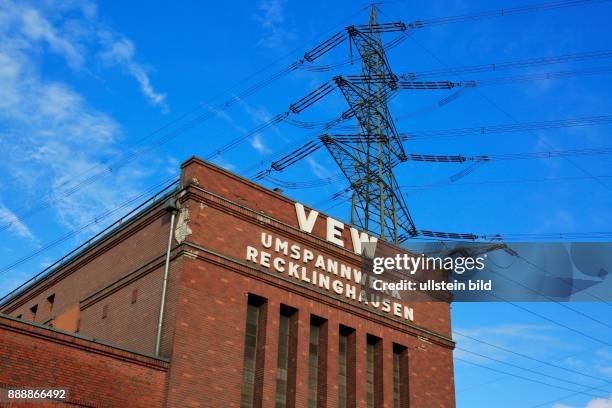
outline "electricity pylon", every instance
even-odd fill
[[[357,27],[351,26],[347,28],[351,43],[357,50],[361,59],[361,75],[345,78],[340,76],[333,79],[353,111],[359,125],[359,135],[351,141],[341,141],[330,136],[323,137],[322,141],[352,186],[351,222],[369,231],[376,231],[382,239],[397,242],[403,240],[406,234],[410,236],[416,235],[417,231],[406,204],[399,190],[393,172],[394,164],[408,160],[388,108],[388,100],[398,89],[398,78],[392,71],[387,60],[383,44],[380,37],[381,27],[377,21],[376,10],[373,5],[370,13],[369,24]],[[393,25],[385,28],[385,32],[403,30],[405,27]]]
[[[305,54],[304,61],[312,62],[349,39],[352,54],[353,46],[357,51],[361,61],[361,74],[335,77],[290,106],[290,112],[298,114],[339,88],[350,107],[341,116],[325,125],[325,129],[333,128],[336,123],[355,117],[358,123],[358,134],[348,135],[323,135],[318,138],[328,150],[349,182],[352,191],[351,222],[356,225],[389,241],[399,243],[418,235],[429,237],[452,239],[477,239],[476,235],[422,230],[416,228],[393,172],[394,167],[414,156],[405,153],[401,138],[396,129],[387,104],[398,89],[421,90],[449,89],[459,86],[472,86],[473,84],[455,83],[447,81],[398,81],[386,57],[385,48],[380,38],[382,33],[404,32],[410,27],[401,22],[377,23],[376,8],[372,6],[368,24],[346,26],[346,33],[337,33]],[[269,170],[262,171],[256,177],[264,177],[272,171],[282,170],[316,151],[321,145],[311,141],[305,145],[273,163]]]

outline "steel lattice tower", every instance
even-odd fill
[[[376,9],[372,6],[368,25],[347,27],[351,43],[357,50],[361,59],[361,76],[343,77],[335,77],[334,81],[342,92],[359,124],[359,133],[357,137],[349,141],[326,136],[321,139],[352,186],[351,222],[365,230],[377,232],[381,238],[396,242],[401,241],[408,236],[416,235],[416,229],[397,185],[393,172],[394,165],[407,159],[388,108],[388,100],[398,89],[398,79],[393,73],[387,60],[383,44],[380,37],[381,26],[377,21]]]
[[[476,235],[425,230],[416,228],[393,172],[395,166],[408,160],[451,162],[461,161],[459,157],[406,154],[402,144],[403,138],[398,134],[387,104],[398,90],[448,90],[458,86],[475,86],[474,82],[427,81],[399,80],[392,70],[385,53],[385,46],[381,40],[381,33],[401,32],[400,37],[386,44],[387,48],[396,45],[407,36],[406,29],[418,27],[417,23],[407,26],[403,22],[378,23],[376,9],[372,5],[368,24],[347,26],[345,32],[338,32],[306,53],[300,62],[313,62],[348,39],[351,50],[356,49],[361,61],[361,75],[336,76],[291,105],[286,115],[300,113],[337,89],[341,91],[349,106],[339,117],[324,124],[323,129],[328,131],[345,120],[356,118],[358,125],[358,134],[324,134],[318,137],[318,141],[311,141],[271,164],[270,168],[257,174],[256,179],[267,177],[272,171],[281,171],[325,146],[349,182],[352,192],[351,223],[388,241],[399,243],[418,235],[429,237],[449,239],[476,239]]]

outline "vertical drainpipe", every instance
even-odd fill
[[[160,355],[161,338],[165,305],[169,272],[171,249],[172,251],[172,244],[174,229],[175,217],[179,209],[177,200],[174,198],[170,198],[165,206],[166,211],[171,214],[168,242],[165,263],[162,287],[159,316],[157,330],[155,349],[155,355],[158,356]]]

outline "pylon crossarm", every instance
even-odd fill
[[[372,94],[358,86],[340,77],[335,77],[335,81],[351,107],[355,115],[364,134],[371,134],[376,133],[387,139],[391,152],[401,160],[406,160],[406,155],[402,143],[388,109],[387,105],[384,100],[378,100],[377,94]],[[379,120],[375,129],[370,120],[372,115],[376,115]]]

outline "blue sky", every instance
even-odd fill
[[[0,291],[6,292],[127,211],[115,208],[177,174],[179,163],[193,155],[206,157],[227,142],[264,123],[333,75],[359,73],[358,64],[322,74],[298,69],[222,111],[219,104],[301,58],[303,53],[348,24],[367,22],[367,1],[297,2],[274,0],[220,2],[154,2],[22,1],[0,0],[0,175],[1,258]],[[612,231],[612,174],[609,155],[487,163],[454,184],[446,180],[469,165],[404,163],[395,170],[418,228],[483,234]],[[457,336],[460,348],[579,384],[566,383],[458,350],[457,357],[480,365],[456,361],[458,407],[578,407],[612,407],[612,348],[507,304],[454,304],[452,325],[458,332],[602,379],[596,379],[546,365]],[[612,3],[604,2],[587,6],[431,27],[416,31],[388,54],[396,74],[609,49]],[[608,74],[478,88],[437,109],[430,109],[449,91],[404,91],[390,103],[399,131],[404,132],[551,120],[610,114],[612,99]],[[411,141],[404,146],[413,153],[478,155],[610,147],[608,125]],[[306,130],[281,122],[213,160],[226,168],[248,177],[269,166],[271,158],[294,149],[317,134],[316,130]],[[347,186],[341,181],[325,182],[340,173],[324,149],[274,177],[289,182],[315,182],[316,188],[285,189],[287,195],[346,219],[347,205],[329,198]],[[465,1],[390,1],[380,5],[380,20],[415,20],[463,14],[526,3]],[[610,328],[553,304],[537,303],[524,306],[573,328],[612,343]],[[459,80],[611,66],[610,58],[503,72],[441,76],[439,80]],[[313,121],[332,119],[347,108],[337,91],[293,119]],[[584,303],[571,306],[611,325],[609,305]],[[576,390],[604,385],[601,389],[555,401],[572,393],[498,372],[506,372]],[[209,117],[157,147],[154,142],[202,113]],[[321,60],[321,64],[336,64],[348,59],[348,46],[343,44]],[[119,167],[108,163],[122,162],[133,151],[136,158]],[[8,269],[11,264],[36,251],[37,255]],[[67,237],[48,249],[49,243]],[[92,181],[80,182],[95,173]]]

